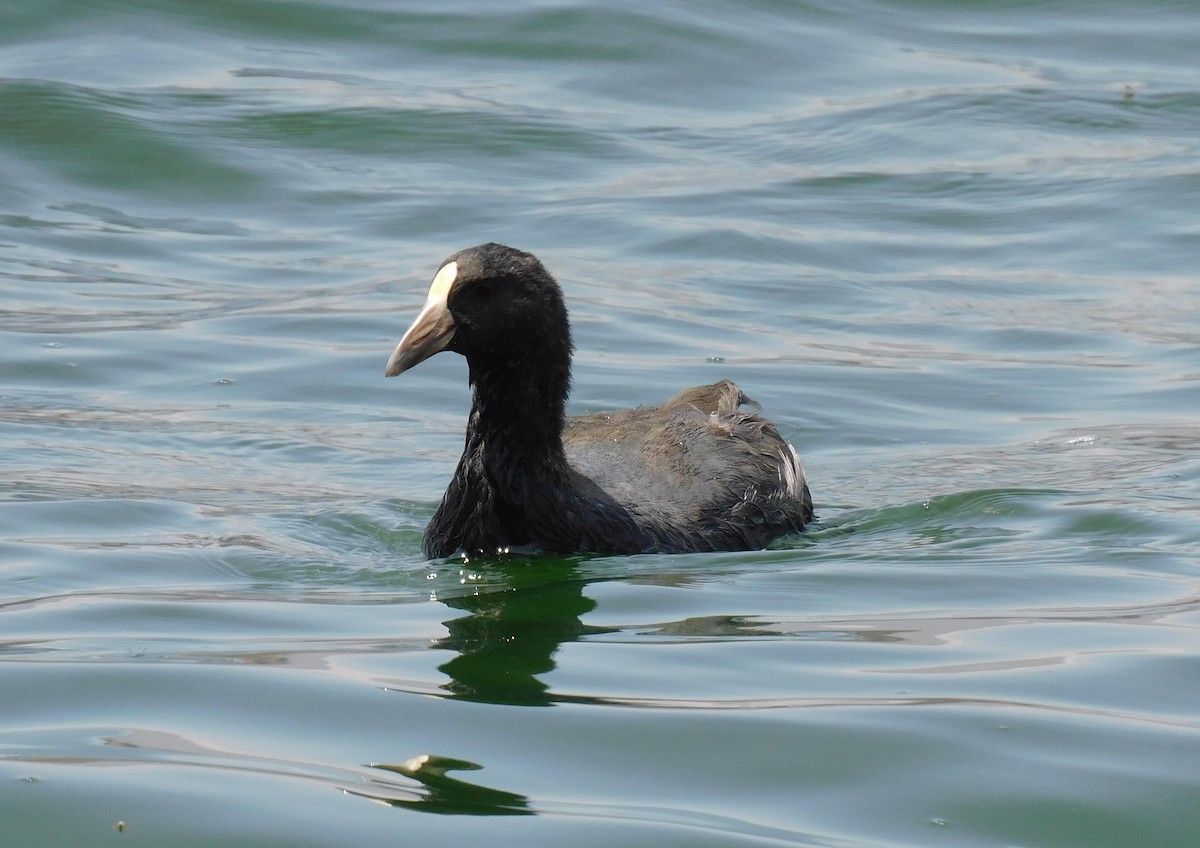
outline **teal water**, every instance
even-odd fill
[[[1200,831],[1200,99],[1200,10],[1193,4],[868,2],[395,4],[366,0],[55,3],[0,5],[0,845],[267,846],[391,844],[1181,848]],[[730,377],[756,398],[805,458],[820,521],[762,553],[426,562],[419,539],[456,462],[469,398],[463,361],[443,355],[392,381],[381,372],[445,254],[493,238],[537,253],[565,285],[578,347],[571,409],[582,412],[661,401],[683,386]]]

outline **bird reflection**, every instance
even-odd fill
[[[571,566],[551,583],[528,586],[531,568],[544,576],[546,567],[563,568],[561,560],[554,566],[541,559],[535,564],[527,561],[498,563],[491,567],[502,570],[507,588],[482,594],[442,600],[448,606],[467,614],[444,622],[450,634],[436,642],[433,647],[450,650],[458,654],[438,668],[451,679],[441,687],[454,699],[510,705],[547,706],[556,700],[538,676],[555,669],[554,655],[561,644],[578,640],[582,635],[611,632],[609,628],[590,627],[582,623],[581,616],[595,608],[595,602],[583,595],[584,582]]]
[[[371,778],[368,787],[344,787],[347,792],[394,806],[412,809],[422,812],[452,815],[534,815],[536,811],[530,807],[528,798],[521,794],[485,787],[448,776],[447,772],[457,770],[477,770],[483,767],[470,761],[424,754],[397,765],[371,764],[375,768],[404,776],[416,782],[419,787],[378,778]]]
[[[499,561],[488,565],[489,591],[457,598],[443,598],[440,602],[465,614],[444,622],[449,634],[433,644],[435,649],[451,650],[456,655],[438,668],[450,679],[440,687],[453,699],[507,705],[548,706],[557,699],[539,678],[555,668],[554,654],[561,644],[577,640],[585,634],[611,632],[606,628],[584,626],[580,617],[594,608],[596,603],[582,594],[586,581],[577,574],[573,560],[546,558]],[[476,770],[483,767],[467,760],[424,754],[398,764],[372,764],[374,768],[407,778],[405,782],[374,776],[364,785],[342,787],[348,792],[394,806],[438,814],[492,815],[536,815],[526,796],[465,781],[447,774],[452,771]]]

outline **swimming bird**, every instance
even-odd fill
[[[571,382],[572,344],[567,311],[560,286],[533,254],[490,242],[455,253],[440,264],[422,309],[391,355],[384,373],[395,377],[443,349],[466,357],[472,396],[463,454],[442,500],[425,533],[423,547],[426,557],[502,553],[512,549],[598,553],[673,552],[760,549],[782,534],[802,529],[813,517],[812,499],[798,455],[770,421],[741,407],[753,404],[731,380],[685,389],[661,405],[574,417],[564,415]]]

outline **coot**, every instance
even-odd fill
[[[516,548],[563,552],[631,553],[761,549],[779,535],[802,529],[814,514],[811,497],[799,458],[771,422],[741,407],[753,404],[730,380],[683,390],[660,406],[567,418],[563,412],[570,387],[572,345],[567,312],[560,287],[534,255],[492,242],[459,252],[446,259],[435,276],[423,308],[390,357],[385,375],[394,377],[440,351],[449,349],[466,357],[473,394],[463,454],[440,505],[427,528],[423,548],[428,557],[443,557],[459,552],[493,554]]]

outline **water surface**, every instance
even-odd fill
[[[393,4],[373,2],[58,2],[0,10],[0,820],[12,844],[360,845],[367,841],[504,845],[1179,846],[1200,829],[1200,522],[1200,227],[1200,80],[1195,61],[1200,15],[1190,4],[688,3]],[[488,239],[536,252],[565,286],[577,345],[573,412],[660,402],[683,386],[730,377],[760,403],[805,457],[820,521],[765,552],[426,562],[419,541],[455,464],[469,400],[464,363],[445,354],[390,382],[381,371],[444,255]]]

